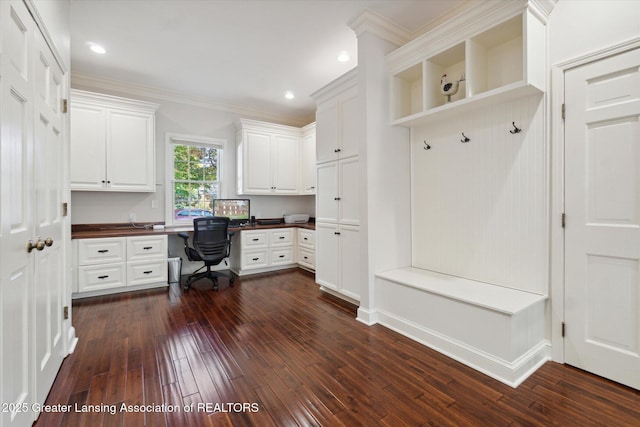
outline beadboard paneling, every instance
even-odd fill
[[[544,119],[544,104],[542,95],[533,96],[459,116],[455,120],[413,128],[412,140],[412,262],[415,267],[547,295],[548,291],[547,264],[547,170]],[[517,134],[510,133],[514,121],[523,131]],[[463,133],[472,140],[467,143],[460,143]],[[425,151],[423,141],[427,141],[431,148]]]

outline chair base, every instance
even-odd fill
[[[203,272],[198,273],[197,271],[189,276],[186,281],[184,289],[188,291],[191,287],[191,284],[202,279],[207,278],[213,282],[213,290],[218,290],[218,277],[228,277],[230,286],[233,286],[234,282],[234,275],[228,270],[217,271],[211,270],[210,266],[207,266],[207,270]]]

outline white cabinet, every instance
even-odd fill
[[[297,252],[297,259],[299,265],[306,269],[315,270],[315,230],[305,229],[298,229]]]
[[[239,276],[284,268],[294,267],[296,263],[296,228],[283,228],[252,230],[242,230],[238,239],[232,245],[230,260],[232,270]]]
[[[360,213],[360,204],[358,140],[361,120],[358,108],[357,83],[357,69],[346,74],[311,96],[317,101],[316,128],[317,178],[316,199],[316,249],[314,254],[316,281],[324,289],[357,301],[360,297],[360,239],[359,235]]]
[[[493,16],[513,16],[497,22],[488,28],[486,19],[477,19],[467,25],[460,25],[465,30],[452,32],[452,36],[447,38],[445,46],[441,33],[426,33],[421,37],[389,54],[387,60],[391,74],[391,124],[410,126],[448,119],[463,112],[501,103],[518,97],[544,92],[546,85],[546,29],[539,13],[528,8],[518,11],[522,7],[514,2],[506,2],[501,5],[502,11],[493,11]],[[455,94],[447,95],[442,93],[442,85],[446,82],[457,88]]]
[[[316,223],[316,282],[323,287],[344,295],[356,301],[360,299],[361,292],[360,267],[360,252],[359,227],[355,226],[321,223]]]
[[[316,146],[315,123],[312,123],[302,128],[302,138],[300,146],[300,190],[301,194],[316,194]]]
[[[76,90],[72,90],[70,110],[70,177],[72,190],[150,192],[155,191],[155,118],[156,104]]]
[[[299,149],[301,132],[298,128],[242,119],[238,122],[237,155],[238,164],[237,169],[237,193],[248,195],[272,194],[283,195],[299,195],[300,167],[300,160]]]
[[[318,103],[316,114],[316,162],[320,163],[358,155],[358,130],[357,126],[359,113],[358,106],[357,87],[353,86],[337,95]]]
[[[358,157],[352,157],[347,159],[320,164],[317,167],[317,179],[318,185],[316,199],[316,222],[329,222],[355,225],[359,225],[359,195],[360,191],[359,184],[359,162]]]
[[[126,287],[136,286],[140,288],[144,286],[166,286],[168,277],[167,260],[167,235],[160,236],[141,236],[83,239],[74,240],[75,260],[75,266],[77,270],[77,287],[75,296],[88,296],[106,293],[127,291]]]

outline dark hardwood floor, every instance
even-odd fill
[[[355,307],[320,292],[311,274],[298,269],[242,278],[231,289],[223,278],[218,292],[209,290],[204,282],[196,283],[191,291],[184,293],[177,287],[74,301],[73,321],[79,341],[76,351],[65,359],[48,399],[49,410],[67,408],[70,412],[42,412],[37,427],[68,426],[368,426],[409,426],[430,425],[453,426],[640,426],[640,392],[564,365],[549,362],[515,390],[379,325],[369,327],[355,320]],[[133,405],[123,412],[122,405]]]

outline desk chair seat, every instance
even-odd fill
[[[192,283],[201,279],[207,278],[213,282],[213,289],[218,291],[218,277],[225,277],[229,278],[230,286],[233,286],[234,276],[229,270],[212,270],[211,267],[219,264],[223,261],[227,264],[225,259],[230,255],[231,237],[234,233],[228,231],[229,222],[229,218],[225,217],[206,217],[194,219],[194,230],[192,240],[193,247],[189,246],[189,235],[186,233],[178,233],[184,240],[186,257],[190,261],[200,261],[205,262],[203,266],[187,278],[185,286],[185,290],[190,289]],[[206,271],[200,272],[205,267]]]

